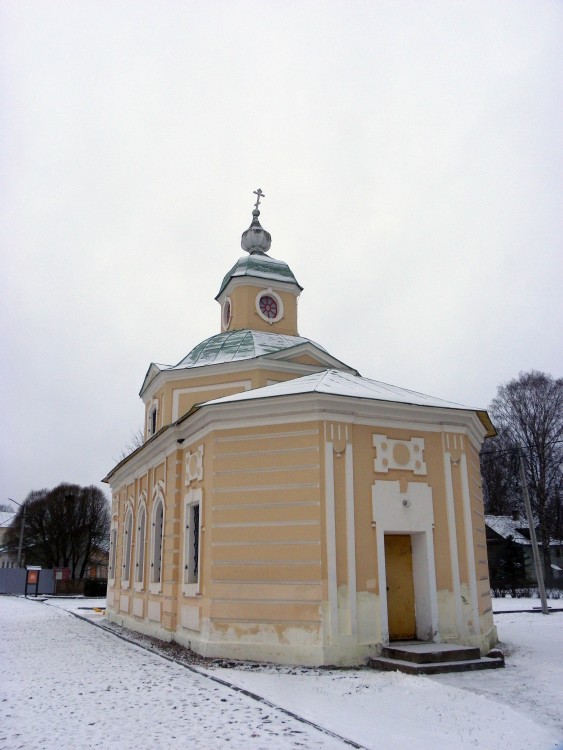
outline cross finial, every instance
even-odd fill
[[[260,200],[261,198],[266,197],[263,193],[260,187],[256,190],[252,192],[257,195],[257,200],[254,206],[257,209],[259,209]]]

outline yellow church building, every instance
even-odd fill
[[[476,646],[484,653],[496,643],[489,586],[479,453],[484,437],[496,434],[486,412],[368,379],[298,332],[297,301],[302,289],[287,264],[268,255],[272,236],[259,225],[259,189],[250,227],[241,236],[245,253],[225,275],[216,298],[221,310],[221,331],[199,344],[174,366],[150,364],[140,394],[145,406],[145,442],[106,476],[113,497],[107,615],[110,620],[137,631],[180,643],[205,656],[312,665],[357,665],[376,655],[391,641],[407,639]]]

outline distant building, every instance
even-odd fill
[[[490,597],[479,461],[482,439],[495,433],[486,411],[459,405],[365,378],[315,342],[298,334],[297,301],[302,289],[288,265],[267,255],[272,238],[259,224],[258,200],[250,228],[241,236],[245,254],[225,275],[216,298],[221,310],[220,332],[199,344],[175,366],[151,364],[140,391],[146,410],[146,442],[106,476],[113,496],[108,598],[108,619],[133,629],[183,644],[204,655],[313,665],[362,663],[392,639],[416,639],[478,645],[485,653],[497,640]],[[351,336],[361,329],[362,320],[349,320]]]
[[[508,584],[514,587],[530,585],[535,585],[537,581],[530,538],[530,532],[527,520],[516,512],[509,516],[486,515],[485,519],[490,579],[493,587],[500,587],[504,584]],[[563,582],[563,540],[557,540],[553,539],[550,543],[550,550],[552,575],[554,583]],[[540,553],[542,545],[539,541]]]
[[[16,515],[16,511],[0,511],[0,568],[7,568],[16,567],[17,563],[17,557],[9,553],[5,546],[5,540],[8,529],[11,525]]]

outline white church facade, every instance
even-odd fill
[[[141,390],[146,412],[145,442],[106,476],[113,495],[107,618],[137,631],[178,642],[205,656],[315,665],[362,664],[392,640],[410,639],[478,646],[484,654],[496,643],[489,584],[479,459],[481,442],[495,432],[487,413],[368,379],[298,332],[297,300],[302,290],[288,265],[267,255],[272,238],[259,224],[259,191],[251,225],[241,238],[245,253],[224,277],[216,298],[221,308],[221,329],[173,366],[150,365]]]

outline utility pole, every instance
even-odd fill
[[[543,568],[541,563],[534,522],[532,514],[524,465],[524,454],[522,448],[518,446],[519,465],[523,496],[530,534],[530,538],[536,575],[541,602],[543,614],[549,614],[543,575]]]

